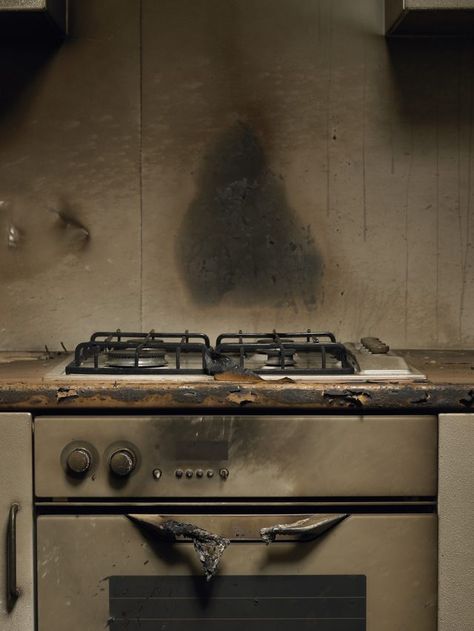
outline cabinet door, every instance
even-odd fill
[[[14,413],[0,413],[0,534],[1,538],[0,549],[0,630],[5,631],[34,631],[33,595],[33,539],[32,478],[32,420],[30,414]],[[19,591],[15,598],[15,589]]]
[[[474,600],[473,596],[474,574],[474,414],[446,414],[439,417],[439,556],[439,631],[472,631],[474,627]]]

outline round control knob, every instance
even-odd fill
[[[92,456],[88,450],[84,448],[75,448],[68,454],[66,462],[69,472],[74,474],[81,475],[85,474],[90,468],[92,460]]]
[[[135,468],[136,460],[135,456],[131,450],[123,448],[116,451],[110,456],[109,464],[111,472],[117,476],[122,477],[130,475]]]

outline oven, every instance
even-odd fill
[[[38,630],[138,631],[192,629],[246,629],[349,631],[436,631],[437,558],[436,476],[437,464],[437,419],[433,416],[238,415],[212,414],[208,415],[78,416],[37,417],[35,421],[35,486],[36,506]]]

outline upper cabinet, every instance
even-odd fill
[[[474,35],[474,0],[385,0],[385,28],[387,36],[457,36],[464,37]]]
[[[59,42],[67,35],[68,8],[68,0],[0,0],[0,37],[2,42],[31,44],[47,42]]]

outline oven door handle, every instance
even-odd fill
[[[278,536],[290,536],[293,540],[306,541],[311,541],[316,539],[337,525],[349,516],[347,514],[338,514],[327,516],[316,515],[288,524],[277,524],[273,526],[260,529],[260,535],[263,541],[268,544],[275,541]]]
[[[7,608],[8,614],[12,611],[21,592],[17,585],[17,543],[16,530],[17,514],[21,507],[17,502],[10,505],[7,529],[7,558],[6,569],[7,579],[6,584],[7,592],[6,596]]]

